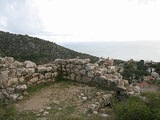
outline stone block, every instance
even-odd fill
[[[19,84],[18,78],[10,78],[8,82],[8,86],[17,85]]]
[[[26,66],[26,68],[34,68],[38,66],[34,63],[35,62],[30,61],[26,61],[24,62]]]
[[[29,80],[31,83],[34,83],[38,81],[38,77],[36,77]]]

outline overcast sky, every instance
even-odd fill
[[[0,30],[8,31],[13,33],[24,34],[35,36],[56,42],[65,41],[65,42],[72,41],[76,42],[79,41],[124,41],[147,40],[156,41],[160,40],[160,0],[0,0]]]

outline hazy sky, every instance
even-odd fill
[[[77,41],[121,41],[144,40],[160,40],[160,0],[0,0],[0,30],[8,31],[13,33],[17,33],[26,34],[39,37],[56,42],[65,41],[65,42],[72,41],[76,42]]]

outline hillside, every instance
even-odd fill
[[[30,60],[39,64],[51,62],[58,58],[64,59],[73,58],[77,58],[75,57],[79,56],[79,58],[90,58],[92,62],[94,62],[98,60],[98,57],[93,56],[86,54],[77,52],[61,46],[51,42],[40,39],[35,37],[31,37],[27,35],[21,35],[13,34],[6,32],[0,31],[0,56],[4,57],[5,56],[9,56],[13,57],[17,60],[22,61],[26,60]]]

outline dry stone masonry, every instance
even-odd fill
[[[40,65],[38,66],[34,63],[30,61],[21,62],[17,61],[10,57],[5,57],[7,58],[0,58],[0,99],[10,99],[14,101],[23,99],[22,93],[30,86],[34,84],[39,84],[45,82],[54,81],[58,74],[57,71],[57,67],[53,64]],[[22,94],[20,94],[21,92]]]
[[[98,64],[100,62],[94,63],[90,63],[90,60],[88,59],[71,59],[67,60],[57,59],[54,63],[58,66],[59,70],[59,72],[63,78],[66,78],[74,81],[81,82],[89,84],[95,84],[111,89],[115,89],[118,87],[124,89],[125,89],[124,86],[128,86],[128,82],[127,80],[123,80],[121,75],[120,74],[116,72],[116,70],[115,66],[109,64],[106,66],[102,65],[102,66]]]
[[[60,76],[67,79],[71,80],[88,84],[97,85],[107,88],[111,90],[116,90],[117,94],[121,94],[134,95],[139,94],[140,89],[136,86],[129,86],[128,82],[127,80],[123,80],[122,76],[117,72],[116,71],[116,66],[113,65],[113,59],[101,59],[96,63],[90,63],[90,59],[56,59],[53,63],[42,65],[37,65],[34,63],[30,61],[20,62],[13,59],[15,58],[10,57],[6,57],[4,58],[0,58],[0,99],[6,100],[10,100],[14,101],[18,100],[22,100],[24,94],[28,94],[26,92],[27,88],[33,85],[34,85],[46,82],[53,81],[54,82],[57,76]]]

